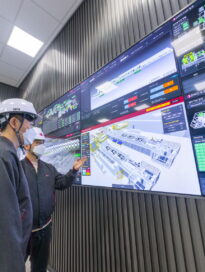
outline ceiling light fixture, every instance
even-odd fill
[[[38,51],[39,51],[43,44],[43,42],[37,39],[31,35],[27,33],[21,29],[15,26],[13,29],[7,44],[8,45],[28,55],[32,57],[35,57]]]

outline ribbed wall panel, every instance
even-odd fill
[[[53,271],[62,272],[152,272],[158,271],[163,272],[205,272],[205,200],[199,198],[137,192],[128,192],[117,190],[75,186],[65,192],[57,193],[56,206],[53,222],[53,238],[51,247],[50,262]],[[132,45],[190,2],[186,0],[86,0],[81,6],[46,52],[42,58],[20,87],[21,91],[21,96],[34,102],[35,106],[40,110],[71,88],[90,75]]]
[[[53,220],[53,239],[50,256],[50,265],[55,271],[62,272],[66,272],[70,271],[77,272],[105,272],[109,271],[116,272],[150,272],[154,271],[171,272],[203,272],[205,265],[205,249],[204,224],[205,220],[204,205],[204,200],[191,197],[169,196],[159,194],[137,193],[96,188],[75,186],[65,192],[58,192],[56,200],[56,210]]]
[[[13,98],[18,98],[20,95],[19,90],[17,88],[1,83],[0,84],[0,102],[6,99]]]

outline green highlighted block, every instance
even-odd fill
[[[205,170],[205,143],[199,143],[194,145],[196,154],[197,160],[199,171],[200,171],[204,172]]]

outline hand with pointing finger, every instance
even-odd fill
[[[74,163],[73,165],[73,169],[77,171],[82,167],[87,160],[87,157],[82,157],[81,159],[77,159]]]

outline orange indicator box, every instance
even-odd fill
[[[172,80],[163,84],[163,87],[166,88],[170,86],[174,85],[174,80]]]
[[[164,91],[165,94],[171,93],[171,92],[179,90],[179,86],[177,85],[174,86],[165,90]]]

